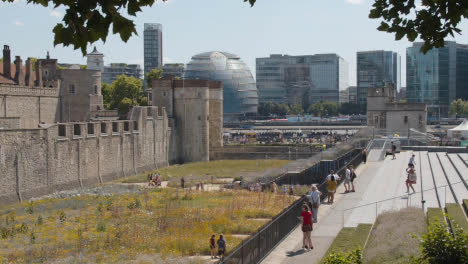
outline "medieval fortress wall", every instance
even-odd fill
[[[61,190],[83,187],[150,170],[168,165],[169,139],[171,131],[165,110],[154,107],[139,107],[132,110],[133,120],[78,123],[55,124],[48,128],[0,130],[0,202],[11,202],[25,199]]]
[[[58,69],[56,60],[50,58],[37,60],[36,70],[32,72],[31,59],[23,66],[18,56],[14,65],[10,64],[9,47],[5,46],[3,70],[0,66],[0,204],[22,200],[67,189],[84,187],[143,172],[166,166],[170,163],[208,161],[210,149],[222,147],[223,106],[222,101],[222,83],[199,80],[176,80],[171,78],[153,81],[153,106],[143,107],[133,107],[125,120],[120,120],[115,111],[103,110],[103,102],[101,90],[101,72],[96,70],[85,70],[77,68]],[[22,71],[26,68],[26,74]]]

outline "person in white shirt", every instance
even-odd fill
[[[335,174],[334,170],[331,170],[329,175],[327,175],[326,181],[327,181],[331,180],[331,176],[334,176],[335,179],[338,179],[339,178],[337,174]]]
[[[350,187],[351,179],[351,171],[349,166],[346,168],[344,181],[345,193],[347,193],[351,191],[351,185]]]
[[[321,193],[314,184],[313,186],[312,184],[311,191],[307,196],[308,197],[312,212],[313,222],[316,223],[317,223],[318,210],[320,205],[320,197]]]

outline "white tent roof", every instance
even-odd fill
[[[462,123],[458,126],[452,129],[449,130],[453,131],[468,131],[468,120],[466,119],[464,119]]]

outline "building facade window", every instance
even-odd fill
[[[75,94],[75,86],[76,85],[73,84],[69,85],[69,94]]]

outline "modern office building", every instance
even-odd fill
[[[163,68],[163,76],[172,76],[182,78],[185,70],[185,64],[181,63],[172,63],[170,64],[164,64]]]
[[[119,77],[117,76],[123,75],[132,76],[139,79],[142,79],[143,70],[141,69],[140,65],[136,64],[114,63],[112,63],[108,66],[104,66],[104,70],[102,73],[102,82],[104,83],[111,84]]]
[[[346,90],[340,90],[339,93],[339,103],[341,104],[345,103],[349,103],[349,89],[344,89]]]
[[[358,101],[360,105],[367,105],[367,88],[372,88],[385,86],[391,84],[393,84],[396,89],[393,91],[399,91],[401,84],[401,59],[400,55],[392,51],[377,50],[375,51],[367,51],[357,52],[357,83]]]
[[[339,102],[339,91],[347,88],[348,84],[348,65],[346,61],[336,54],[321,54],[300,56],[278,55],[274,54],[269,57],[256,59],[256,75],[257,87],[259,94],[259,99],[261,103],[269,102],[286,103],[294,104],[301,103],[306,106],[312,103],[322,101]]]
[[[258,101],[257,90],[253,76],[247,65],[243,62],[239,56],[225,52],[207,52],[193,56],[191,61],[187,65],[186,70],[184,75],[184,79],[193,79],[217,81],[222,81],[223,85],[223,107],[224,115],[257,113]]]
[[[437,116],[440,114],[444,115],[448,114],[450,103],[459,98],[466,100],[468,99],[468,45],[464,45],[451,41],[446,41],[444,47],[430,50],[425,54],[420,51],[422,43],[414,43],[412,47],[407,48],[407,100],[411,103],[420,103],[425,102],[428,106],[428,112],[430,116]]]
[[[163,57],[162,34],[162,25],[157,23],[145,23],[144,26],[144,73],[146,73],[153,69],[161,68],[163,65]]]
[[[358,99],[357,86],[350,86],[346,89],[348,90],[349,99],[349,103],[356,104],[358,103]]]

